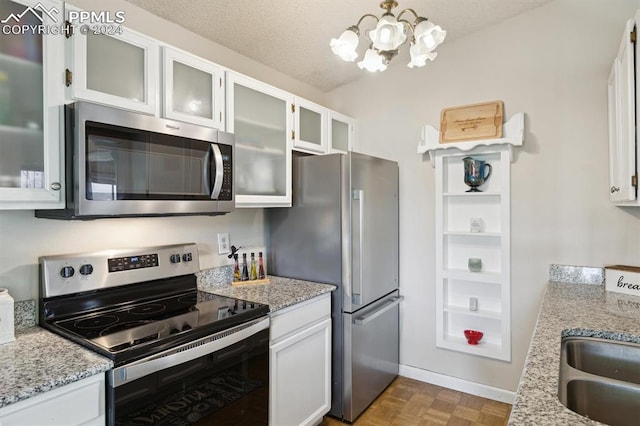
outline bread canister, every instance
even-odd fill
[[[10,342],[15,340],[14,331],[14,301],[6,288],[0,288],[0,344]]]

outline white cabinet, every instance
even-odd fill
[[[171,47],[163,47],[163,117],[220,129],[224,129],[224,69],[210,62]]]
[[[67,85],[70,89],[70,98],[90,101],[154,115],[158,115],[159,42],[120,25],[96,25],[79,22],[73,19],[68,19],[74,27],[73,35],[69,38],[70,42],[71,67],[67,74]],[[78,10],[67,5],[67,17],[71,10]]]
[[[0,409],[0,426],[53,425],[104,425],[106,420],[105,399],[105,374],[98,374],[38,395],[33,397],[7,406]]]
[[[330,294],[325,294],[314,299],[274,313],[271,318],[270,355],[270,383],[269,424],[275,426],[317,425],[331,408],[331,311]]]
[[[291,207],[291,144],[292,118],[291,109],[293,95],[238,73],[227,72],[227,131],[235,134],[235,181],[236,207]]]
[[[626,24],[619,50],[612,66],[608,81],[609,131],[609,158],[610,200],[619,205],[639,205],[637,190],[637,166],[636,153],[637,139],[635,125],[638,112],[636,106],[636,94],[640,92],[636,84],[637,79],[634,67],[636,52],[636,45],[634,41],[636,32],[634,20],[629,20]]]
[[[424,126],[423,139],[418,148],[418,153],[429,152],[435,169],[436,301],[436,343],[438,347],[506,361],[511,361],[510,294],[510,173],[513,146],[522,146],[524,131],[524,114],[516,114],[504,126],[505,138],[442,144],[438,144],[439,132],[431,126]],[[468,192],[469,188],[464,181],[464,160],[467,156],[492,166],[491,176],[479,188],[481,192]],[[478,345],[472,345],[467,343],[463,332],[468,329],[478,330],[485,333]],[[472,271],[469,265],[472,258],[481,259],[480,271]]]
[[[328,109],[319,105],[300,98],[296,98],[293,108],[295,128],[293,135],[292,133],[293,148],[306,152],[323,154],[327,152],[328,148],[327,123]]]
[[[294,150],[315,154],[338,153],[345,153],[352,150],[355,136],[355,119],[302,99],[296,97],[294,112],[295,131],[292,136]]]
[[[63,200],[62,179],[62,160],[61,153],[62,139],[60,123],[61,106],[64,101],[64,87],[59,83],[64,75],[64,37],[58,34],[39,35],[30,30],[24,30],[18,34],[3,34],[0,44],[0,209],[29,209],[62,207]],[[15,16],[17,28],[23,25],[45,25],[58,26],[63,20],[63,2],[48,0],[8,0],[0,3],[0,17]],[[29,13],[24,13],[27,8],[40,5]]]
[[[355,120],[352,118],[334,111],[329,110],[328,123],[329,128],[328,133],[329,140],[328,147],[328,151],[331,153],[345,153],[353,150],[355,135]]]

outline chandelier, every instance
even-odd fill
[[[441,27],[430,22],[426,18],[418,16],[414,10],[409,8],[402,10],[396,18],[390,11],[398,6],[398,2],[394,0],[385,0],[380,3],[380,7],[387,11],[379,18],[371,14],[366,14],[361,17],[357,24],[346,29],[338,39],[333,38],[330,43],[332,51],[346,62],[354,62],[358,55],[356,49],[358,45],[360,32],[360,25],[365,18],[369,17],[374,18],[377,22],[376,28],[366,32],[370,44],[363,58],[358,64],[360,68],[372,72],[385,70],[388,64],[398,53],[398,48],[407,42],[409,29],[411,35],[409,52],[411,59],[407,66],[411,68],[424,66],[427,60],[433,61],[438,54],[433,50],[445,40],[446,32]],[[406,13],[411,13],[415,18],[413,23],[401,17]]]

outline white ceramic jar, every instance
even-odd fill
[[[9,295],[8,290],[4,288],[0,288],[0,344],[10,342],[15,340],[14,331],[14,299]]]

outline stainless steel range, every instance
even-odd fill
[[[107,373],[107,420],[110,425],[178,425],[222,423],[227,424],[268,424],[268,390],[269,370],[268,349],[269,329],[268,306],[197,291],[195,274],[199,269],[198,252],[195,243],[137,249],[113,250],[96,253],[48,256],[40,257],[41,275],[40,322],[44,327],[114,360],[115,368]]]

